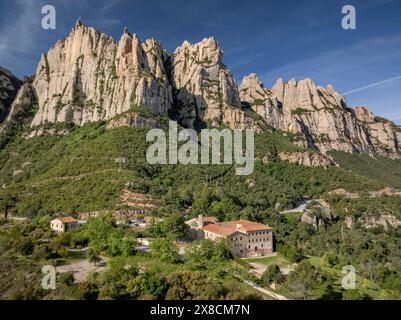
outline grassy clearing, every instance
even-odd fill
[[[264,264],[267,266],[274,264],[278,265],[280,267],[285,267],[291,264],[291,263],[289,260],[279,253],[278,252],[276,256],[259,258],[243,259],[245,261],[249,263],[255,263]]]

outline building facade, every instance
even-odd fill
[[[50,224],[51,229],[58,233],[62,233],[66,231],[68,229],[75,228],[78,224],[78,220],[72,217],[61,217],[63,218],[58,218],[51,221]]]
[[[241,220],[219,223],[215,217],[206,217],[198,216],[200,217],[187,221],[187,223],[191,229],[191,233],[194,239],[201,239],[203,238],[215,241],[221,238],[226,238],[232,253],[240,257],[256,257],[268,255],[273,253],[273,229],[266,225],[241,219]]]

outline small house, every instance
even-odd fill
[[[55,232],[62,233],[69,229],[75,228],[78,224],[78,220],[72,217],[60,217],[62,218],[57,218],[51,221],[50,224],[51,229],[55,231]]]

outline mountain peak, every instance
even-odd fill
[[[74,25],[75,28],[83,26],[83,24],[81,20],[81,16],[80,18],[79,16],[75,23],[75,27]]]

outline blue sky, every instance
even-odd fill
[[[332,84],[339,93],[346,93],[349,105],[367,105],[377,114],[401,123],[401,0],[395,0],[298,0],[231,1],[227,0],[130,0],[87,0],[54,1],[48,0],[2,0],[0,4],[0,64],[20,77],[34,73],[41,53],[46,52],[51,45],[68,34],[79,15],[83,22],[119,39],[125,25],[141,39],[153,37],[161,41],[164,46],[170,53],[185,40],[195,42],[212,35],[218,40],[224,52],[224,61],[240,83],[243,76],[252,72],[257,73],[268,88],[280,77],[286,80],[309,77],[319,85]],[[41,30],[41,8],[47,4],[55,5],[57,12],[57,30]],[[357,30],[343,30],[341,26],[341,8],[347,4],[355,5],[357,15]]]

